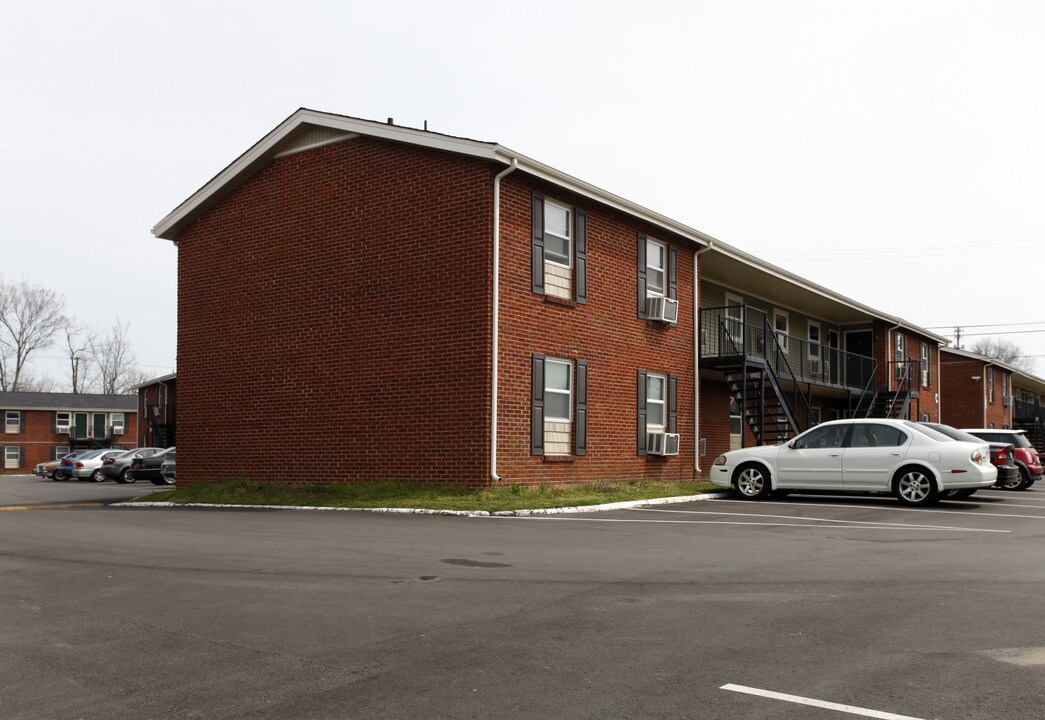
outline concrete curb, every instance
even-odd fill
[[[463,511],[405,508],[354,508],[311,506],[253,505],[160,502],[116,503],[108,506],[118,508],[198,508],[231,509],[298,510],[387,513],[398,514],[458,516],[467,517],[524,517],[594,512],[715,499],[726,497],[728,493],[707,493],[697,495],[627,501],[597,505],[554,508],[491,512],[485,511]]]

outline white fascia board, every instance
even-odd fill
[[[713,238],[664,216],[497,144],[453,137],[427,131],[328,114],[306,109],[299,109],[159,222],[151,232],[158,238],[174,240],[185,223],[207,206],[217,196],[235,186],[236,181],[248,177],[261,165],[276,155],[274,149],[303,123],[376,138],[498,162],[509,165],[516,159],[524,172],[675,233],[702,245],[712,245]]]
[[[261,165],[269,161],[274,154],[274,149],[291,133],[305,123],[346,132],[400,142],[492,160],[498,159],[494,144],[440,135],[424,131],[322,113],[306,109],[299,109],[154,226],[151,233],[158,238],[175,240],[183,224],[206,206],[214,197],[234,185],[237,179],[248,177]]]
[[[803,278],[720,241],[715,241],[711,250],[761,270],[768,274],[812,292],[830,300],[889,323],[917,333],[932,339],[940,345],[947,345],[951,341],[944,337],[899,318],[884,313]]]
[[[510,164],[512,159],[517,160],[519,169],[529,174],[575,193],[684,237],[700,245],[709,246],[720,242],[706,234],[588,183],[502,146],[497,146],[500,161]]]
[[[165,382],[176,379],[177,373],[175,372],[149,380],[134,386],[137,389]]]

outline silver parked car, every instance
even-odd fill
[[[174,485],[176,481],[176,451],[167,452],[166,458],[160,466],[160,476],[163,484],[170,485]]]
[[[126,452],[123,448],[113,450],[100,450],[78,456],[73,463],[71,476],[82,481],[88,479],[94,482],[100,482],[105,479],[101,468],[105,460],[113,458]]]
[[[134,482],[133,478],[128,475],[132,461],[136,458],[152,456],[163,449],[160,448],[143,447],[127,451],[120,455],[106,460],[102,466],[103,475],[108,479],[112,479],[121,484]]]

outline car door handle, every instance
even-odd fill
[[[889,456],[900,456],[903,454],[900,452],[893,452],[889,454],[891,455]]]
[[[829,452],[828,457],[839,457],[840,455],[840,453],[830,453]]]

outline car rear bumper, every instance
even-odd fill
[[[961,472],[953,472],[945,474],[941,479],[941,490],[981,488],[989,487],[997,482],[998,470],[995,465],[982,465],[965,469]]]
[[[997,478],[997,482],[999,485],[1016,481],[1020,478],[1019,468],[1014,465],[1010,466],[997,466],[998,475]]]

